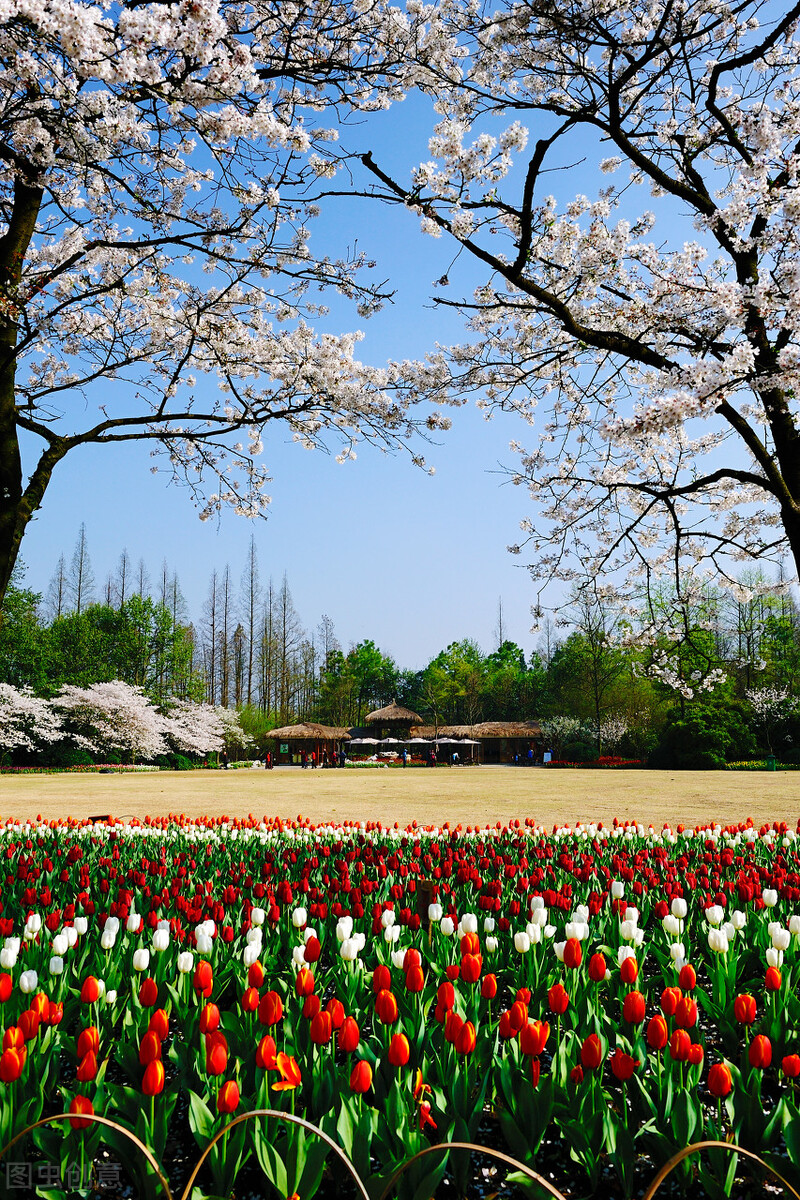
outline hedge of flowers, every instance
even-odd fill
[[[43,1114],[70,1111],[73,1120],[34,1131],[30,1152],[51,1161],[96,1160],[105,1143],[133,1174],[139,1171],[122,1136],[82,1119],[94,1111],[135,1131],[161,1161],[181,1119],[201,1148],[237,1114],[267,1106],[305,1116],[338,1140],[376,1196],[398,1164],[432,1142],[492,1140],[535,1169],[555,1140],[566,1172],[581,1170],[583,1194],[595,1193],[610,1166],[625,1196],[677,1150],[704,1137],[730,1137],[772,1161],[789,1181],[800,1181],[800,1112],[795,1091],[800,1073],[800,860],[796,831],[783,826],[656,830],[628,824],[545,831],[531,823],[461,830],[227,820],[192,823],[180,818],[129,825],[39,821],[0,827],[0,1146]],[[324,1177],[328,1147],[299,1128],[261,1119],[238,1124],[214,1147],[200,1195],[228,1196],[243,1166],[260,1173],[263,1195],[313,1197]],[[469,1155],[453,1152],[419,1159],[401,1186],[409,1196],[431,1196],[445,1173],[462,1192],[469,1178]],[[708,1196],[731,1194],[737,1159],[711,1157],[694,1167]]]

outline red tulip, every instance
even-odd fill
[[[208,1074],[215,1075],[220,1075],[224,1074],[227,1068],[228,1060],[228,1052],[226,1047],[221,1041],[214,1041],[210,1043],[207,1040],[206,1049],[206,1070]]]
[[[588,968],[589,978],[595,982],[602,982],[605,978],[607,967],[606,959],[603,954],[598,952],[592,955],[589,961]]]
[[[463,957],[469,954],[477,956],[480,952],[480,942],[477,933],[466,933],[461,937],[460,950]]]
[[[670,1040],[670,1054],[672,1059],[676,1061],[688,1061],[692,1043],[691,1038],[687,1031],[683,1029],[678,1029],[674,1031]]]
[[[696,1024],[698,1016],[698,1007],[696,1001],[689,997],[683,997],[678,1003],[674,1016],[676,1025],[680,1028],[688,1029],[693,1028]]]
[[[487,974],[483,979],[481,987],[481,997],[485,999],[493,999],[497,993],[497,980],[495,974]]]
[[[194,990],[203,994],[205,998],[210,997],[213,987],[213,973],[211,965],[207,960],[201,960],[197,965],[194,972],[193,981]]]
[[[272,1090],[291,1090],[296,1088],[303,1082],[299,1066],[294,1058],[287,1055],[283,1052],[278,1052],[276,1059],[276,1066],[282,1077],[280,1081],[272,1084]]]
[[[331,1017],[332,1025],[334,1030],[338,1030],[345,1019],[345,1011],[344,1006],[341,1001],[332,996],[325,1005],[325,1011],[329,1013]]]
[[[650,1019],[647,1027],[646,1038],[648,1046],[654,1050],[661,1050],[666,1046],[669,1039],[668,1029],[665,1018],[661,1015],[657,1014]]]
[[[548,990],[548,1004],[551,1011],[559,1016],[564,1014],[569,1004],[569,996],[562,984],[557,983]]]
[[[661,1007],[665,1016],[673,1016],[682,997],[681,989],[677,987],[668,987],[662,992],[661,1001]]]
[[[158,997],[158,986],[155,980],[151,977],[146,977],[141,983],[139,990],[139,1001],[142,1007],[151,1007],[156,1004]]]
[[[307,968],[303,967],[298,972],[295,982],[295,989],[297,997],[307,997],[313,993],[315,981],[313,973]]]
[[[220,1011],[218,1007],[215,1003],[207,1003],[201,1011],[199,1022],[199,1028],[201,1033],[206,1034],[212,1032],[218,1028],[220,1023]]]
[[[377,994],[375,1002],[375,1012],[379,1020],[384,1024],[392,1024],[397,1020],[398,1014],[398,1007],[396,998],[391,991],[383,990]]]
[[[156,1033],[161,1040],[165,1040],[168,1036],[169,1032],[169,1019],[165,1010],[161,1008],[155,1011],[151,1016],[147,1026],[148,1031]]]
[[[780,971],[774,967],[768,967],[765,977],[765,990],[778,992],[781,989],[782,977]]]
[[[637,991],[631,991],[624,996],[622,1014],[624,1020],[630,1024],[638,1025],[644,1021],[645,1015],[645,999],[642,993]]]
[[[759,1034],[754,1037],[749,1047],[748,1056],[751,1067],[759,1069],[765,1069],[771,1064],[772,1056],[772,1047],[769,1038],[763,1034]]]
[[[530,1021],[520,1030],[520,1048],[523,1054],[533,1057],[540,1055],[543,1051],[549,1036],[550,1028],[548,1022]]]
[[[694,1043],[691,1043],[689,1051],[688,1060],[691,1065],[698,1066],[702,1064],[704,1056],[704,1050],[702,1045]]]
[[[360,1040],[360,1030],[358,1024],[352,1016],[347,1016],[343,1022],[338,1032],[338,1043],[340,1050],[346,1053],[353,1053],[358,1047]]]
[[[792,1079],[797,1078],[800,1073],[800,1057],[796,1054],[786,1055],[782,1060],[781,1068],[785,1077]]]
[[[258,960],[252,963],[248,969],[248,986],[259,988],[263,985],[265,974],[262,963]]]
[[[465,1021],[457,1035],[455,1043],[455,1048],[457,1053],[465,1056],[473,1053],[476,1043],[476,1033],[474,1025],[471,1021]]]
[[[424,1100],[419,1106],[419,1128],[421,1132],[429,1125],[436,1129],[437,1125],[430,1115],[431,1111],[431,1104]]]
[[[511,1022],[511,1015],[509,1010],[504,1010],[500,1015],[498,1027],[498,1032],[500,1037],[506,1039],[514,1038],[519,1030]]]
[[[480,978],[482,967],[482,956],[478,954],[467,954],[463,956],[461,966],[461,975],[466,983],[472,985],[476,983]]]
[[[242,993],[241,1006],[243,1012],[248,1014],[256,1011],[258,1007],[260,999],[258,991],[255,987],[249,987]]]
[[[445,1040],[451,1044],[455,1045],[459,1033],[464,1023],[463,1018],[454,1009],[447,1014],[445,1021],[444,1030]]]
[[[422,991],[424,987],[424,975],[421,967],[417,965],[413,965],[406,973],[406,979],[405,983],[406,989],[409,993],[418,993]]]
[[[0,976],[0,1003],[4,1003],[9,999],[13,986],[13,979],[11,975],[7,973],[2,973]]]
[[[304,959],[307,964],[314,964],[319,960],[321,953],[321,944],[319,940],[316,936],[312,936],[305,942],[304,949]]]
[[[30,1005],[31,1010],[35,1011],[43,1024],[49,1024],[50,1000],[44,992],[39,992],[33,998]]]
[[[364,1060],[359,1060],[355,1065],[351,1073],[350,1080],[350,1090],[357,1094],[362,1094],[368,1091],[372,1083],[372,1069],[369,1063]]]
[[[624,1082],[628,1081],[634,1073],[635,1069],[639,1064],[639,1060],[635,1059],[617,1047],[614,1054],[611,1058],[610,1063],[613,1074],[619,1081]]]
[[[142,1091],[145,1096],[154,1096],[160,1094],[163,1090],[165,1082],[165,1070],[163,1064],[160,1060],[153,1060],[147,1066],[144,1073],[142,1081]]]
[[[144,1034],[139,1049],[139,1060],[141,1065],[146,1065],[153,1061],[161,1058],[161,1041],[156,1032],[149,1031]]]
[[[4,1031],[2,1044],[4,1050],[9,1049],[20,1049],[25,1047],[25,1038],[21,1029],[17,1026],[10,1026]]]
[[[21,1031],[26,1042],[35,1038],[38,1033],[40,1021],[39,1014],[32,1009],[27,1009],[22,1012],[18,1018],[18,1026]]]
[[[270,1026],[275,1024],[282,1020],[283,1016],[283,1004],[280,996],[275,990],[269,990],[261,999],[258,1010],[258,1019],[261,1024],[266,1026]]]
[[[64,1007],[63,1002],[57,1002],[50,1001],[48,1011],[47,1024],[51,1026],[57,1026],[63,1018],[63,1013]]]
[[[276,1044],[274,1039],[269,1035],[264,1035],[260,1041],[256,1051],[256,1063],[257,1067],[267,1070],[276,1069]]]
[[[695,968],[690,964],[686,963],[679,972],[678,981],[680,988],[685,991],[690,992],[695,988],[697,980]]]
[[[624,959],[620,967],[620,977],[623,983],[630,986],[634,983],[638,977],[639,970],[638,963],[635,957],[631,955]]]
[[[593,1034],[587,1037],[583,1043],[580,1054],[581,1060],[581,1065],[586,1069],[597,1069],[602,1063],[604,1057],[602,1043],[597,1035]]]
[[[75,1114],[70,1119],[70,1125],[75,1129],[80,1129],[88,1127],[92,1122],[86,1119],[83,1119],[85,1115],[94,1115],[94,1109],[90,1099],[82,1095],[76,1095],[71,1102],[68,1110],[71,1114]]]
[[[373,972],[372,979],[372,984],[373,992],[376,994],[384,990],[391,991],[391,974],[388,967],[381,963]]]
[[[239,1088],[235,1081],[228,1080],[223,1083],[218,1093],[217,1100],[217,1109],[220,1114],[229,1114],[234,1112],[239,1105],[240,1097]]]
[[[24,1065],[25,1057],[25,1053],[24,1049],[9,1048],[4,1050],[0,1058],[0,1081],[7,1083],[13,1082],[20,1077]]]
[[[98,1069],[98,1065],[96,1056],[94,1052],[90,1051],[83,1056],[78,1065],[76,1073],[76,1077],[79,1082],[88,1082],[96,1078]]]
[[[751,1026],[756,1019],[757,1007],[755,999],[747,994],[737,996],[734,1002],[734,1015],[737,1022],[744,1025]]]
[[[99,1050],[99,1033],[96,1027],[92,1026],[82,1030],[78,1037],[77,1044],[77,1053],[79,1057],[83,1057],[87,1052],[92,1051],[96,1054]]]
[[[723,1098],[727,1096],[732,1090],[732,1077],[729,1069],[724,1063],[716,1063],[709,1068],[707,1083],[708,1087],[711,1094],[716,1097]]]
[[[403,1033],[397,1033],[392,1036],[389,1047],[388,1054],[388,1059],[390,1064],[395,1067],[400,1067],[404,1066],[408,1063],[410,1056],[410,1047],[408,1039]]]
[[[331,1040],[333,1029],[331,1014],[328,1012],[319,1011],[311,1022],[309,1035],[311,1042],[317,1045],[327,1045]]]
[[[81,989],[80,998],[83,1003],[95,1003],[99,998],[100,991],[98,981],[94,976],[88,976],[84,981]]]
[[[579,939],[575,938],[568,938],[564,947],[564,955],[563,959],[565,967],[569,969],[576,969],[580,966],[582,959],[582,947]]]
[[[414,948],[408,948],[405,953],[402,966],[403,971],[407,973],[412,967],[421,967],[422,959],[420,952]]]
[[[452,983],[448,981],[443,981],[439,986],[437,990],[437,1002],[441,1004],[448,1011],[453,1009],[455,1005],[455,991]]]

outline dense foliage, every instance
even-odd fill
[[[137,1134],[159,1159],[185,1172],[185,1139],[203,1147],[234,1116],[258,1107],[277,1107],[317,1122],[348,1154],[375,1197],[397,1164],[433,1141],[501,1139],[514,1156],[562,1184],[578,1169],[578,1194],[629,1195],[689,1141],[728,1136],[772,1160],[789,1180],[800,1181],[800,1115],[794,1089],[800,1070],[800,859],[795,832],[785,826],[653,830],[631,824],[545,831],[531,822],[480,829],[341,827],[224,818],[198,823],[145,820],[144,824],[8,823],[0,832],[5,869],[0,952],[0,1143],[42,1115],[70,1110],[73,1121],[37,1131],[26,1155],[62,1164],[77,1156],[91,1163],[105,1142],[127,1170],[142,1172],[120,1132],[80,1123],[85,1113],[103,1113]],[[233,1129],[210,1156],[196,1196],[228,1196],[240,1171],[258,1194],[313,1197],[325,1171],[328,1147],[275,1122],[252,1121]],[[469,1155],[446,1154],[418,1162],[401,1194],[430,1195],[445,1172],[461,1194],[470,1175]],[[706,1196],[724,1197],[732,1192],[737,1165],[724,1156],[705,1160],[698,1171]]]

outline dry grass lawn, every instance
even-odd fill
[[[46,819],[110,814],[121,817],[183,813],[189,816],[305,816],[315,821],[378,820],[385,824],[484,824],[530,817],[545,825],[631,818],[659,827],[664,823],[694,825],[714,820],[726,825],[750,818],[756,823],[784,819],[794,826],[800,816],[800,772],[753,773],[563,770],[484,766],[447,769],[317,770],[290,768],[147,774],[22,776],[0,776],[0,818],[29,818],[41,813]]]

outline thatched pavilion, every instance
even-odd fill
[[[365,720],[368,725],[377,727],[378,735],[385,729],[389,734],[402,735],[399,740],[410,737],[409,731],[412,725],[418,725],[422,723],[422,717],[412,710],[402,707],[393,700],[390,704],[366,715]]]
[[[314,752],[318,766],[322,763],[323,753],[327,752],[328,760],[333,763],[341,744],[349,740],[351,736],[347,728],[329,726],[308,722],[272,729],[267,736],[275,742],[274,762],[282,764],[289,763],[299,763],[303,751],[310,757]]]

